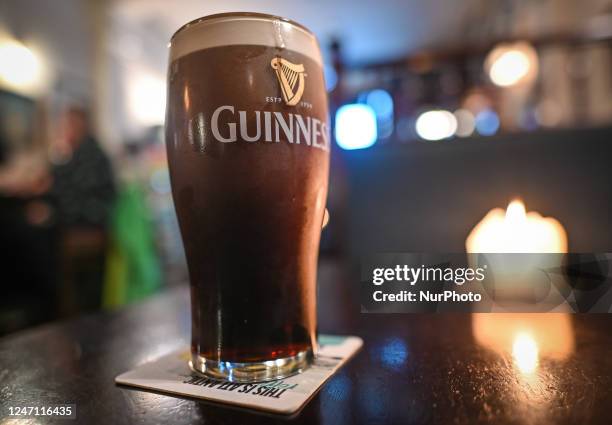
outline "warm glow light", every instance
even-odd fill
[[[575,344],[570,314],[564,313],[528,313],[524,314],[512,313],[477,313],[472,315],[472,331],[477,344],[503,355],[511,353],[515,354],[518,336],[525,334],[534,341],[540,358],[547,358],[559,361],[567,359],[574,350]],[[529,346],[520,340],[517,348]]]
[[[525,332],[521,332],[515,336],[512,350],[512,354],[515,364],[520,371],[526,374],[533,373],[537,368],[539,359],[538,358],[539,352],[537,343],[531,335]]]
[[[496,85],[503,86],[509,86],[515,84],[528,73],[530,65],[529,60],[523,52],[517,51],[509,51],[502,54],[493,64],[490,71],[490,78]]]
[[[502,44],[493,49],[489,54],[485,63],[490,78],[493,83],[502,87],[506,87],[510,86],[533,79],[537,72],[537,54],[531,45],[525,42],[511,44]]]
[[[521,228],[525,224],[526,220],[526,212],[524,204],[519,200],[514,200],[508,205],[505,216],[506,223],[513,228]]]
[[[457,123],[457,128],[455,134],[460,137],[467,137],[473,134],[475,127],[475,119],[474,115],[470,110],[466,109],[457,109],[454,113]]]
[[[29,88],[37,83],[40,76],[41,67],[38,59],[34,53],[26,46],[14,40],[5,40],[0,43],[0,79],[7,85],[14,88]]]
[[[433,110],[422,113],[417,119],[416,124],[416,132],[422,139],[433,141],[452,137],[457,129],[457,120],[451,112],[444,110]]]
[[[146,75],[139,75],[134,79],[129,88],[129,97],[131,113],[139,124],[148,126],[159,125],[163,124],[165,114],[166,92],[166,84],[164,78]]]
[[[549,217],[543,217],[537,212],[527,212],[523,203],[518,200],[513,200],[505,212],[499,208],[492,209],[471,231],[466,241],[466,248],[468,253],[563,253],[567,252],[567,235],[562,225],[556,219]]]
[[[523,395],[529,402],[529,407],[548,400],[552,389],[558,385],[558,377],[554,372],[558,370],[559,363],[570,360],[575,349],[575,337],[571,314],[563,313],[530,313],[526,314],[514,313],[472,313],[472,331],[476,343],[498,355],[504,360],[498,364],[498,374],[505,377],[508,390],[518,395]],[[514,375],[514,379],[505,373]],[[514,397],[512,402],[517,402]]]

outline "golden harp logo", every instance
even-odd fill
[[[294,106],[300,101],[304,91],[305,85],[305,76],[303,64],[294,64],[280,57],[272,58],[271,67],[275,70],[278,81],[281,88],[282,96],[287,106]]]

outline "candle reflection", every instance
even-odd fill
[[[522,372],[534,372],[540,359],[564,360],[574,351],[574,337],[570,315],[560,313],[536,314],[523,314],[501,313],[491,314],[481,313],[472,315],[472,329],[475,340],[480,345],[503,355],[511,354],[518,369]]]
[[[574,334],[570,315],[559,313],[535,314],[511,314],[507,313],[489,314],[472,314],[472,331],[477,344],[498,354],[499,360],[490,360],[495,366],[497,379],[506,384],[507,408],[519,415],[530,419],[528,423],[543,423],[548,417],[550,406],[559,402],[559,396],[563,387],[563,378],[559,373],[564,367],[559,363],[567,361],[574,350]]]
[[[514,340],[512,351],[514,362],[521,373],[530,374],[534,372],[538,365],[538,361],[539,351],[538,346],[535,340],[529,333],[522,332],[517,334]]]

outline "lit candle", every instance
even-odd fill
[[[492,209],[472,230],[466,240],[466,248],[470,264],[474,265],[486,259],[489,269],[488,274],[495,279],[494,301],[515,302],[533,301],[554,303],[554,299],[557,294],[551,293],[547,281],[538,286],[534,277],[538,270],[546,268],[556,268],[561,266],[562,256],[513,256],[485,255],[484,259],[470,253],[566,253],[568,244],[566,231],[557,219],[545,217],[536,212],[527,212],[523,203],[517,199],[510,203],[505,211],[499,208]]]
[[[537,212],[526,212],[524,204],[518,200],[513,200],[505,212],[499,208],[492,209],[474,228],[470,233],[466,241],[466,248],[468,253],[567,253],[567,234],[559,221],[550,217],[543,217]]]
[[[536,373],[541,356],[564,361],[574,349],[574,337],[571,326],[571,320],[568,314],[489,314],[477,313],[472,315],[472,328],[475,339],[480,345],[500,353],[510,353],[517,371],[524,375]],[[566,231],[557,219],[542,216],[536,212],[526,212],[524,204],[520,201],[516,200],[511,202],[505,212],[499,208],[491,210],[473,229],[466,240],[467,253],[566,253],[568,244]],[[533,293],[535,289],[529,279],[523,279],[521,274],[533,270],[534,264],[526,257],[522,257],[518,261],[504,261],[504,257],[488,256],[490,268],[496,279],[495,298],[514,300],[521,297],[526,293]],[[560,265],[560,256],[550,256],[545,259],[547,267]],[[541,266],[542,258],[534,260],[536,265]],[[504,310],[493,306],[492,311]],[[471,263],[477,260],[468,255]],[[564,311],[561,305],[556,311]]]

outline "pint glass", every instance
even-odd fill
[[[172,191],[189,269],[192,323],[191,366],[197,372],[237,382],[255,382],[281,378],[298,372],[310,365],[316,350],[316,268],[321,230],[327,193],[330,143],[327,100],[318,45],[312,33],[299,24],[276,16],[250,13],[228,13],[201,18],[184,26],[175,33],[170,44],[166,125],[166,139]]]

